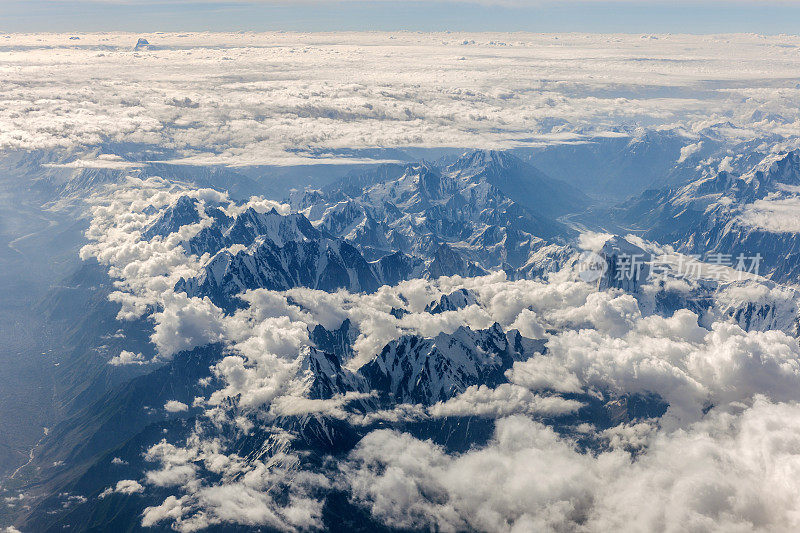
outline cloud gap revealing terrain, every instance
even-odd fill
[[[23,531],[795,531],[800,526],[800,38],[792,36],[397,33],[0,34],[0,531]]]

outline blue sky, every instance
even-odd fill
[[[797,33],[800,26],[800,2],[740,1],[709,0],[698,2],[627,1],[623,2],[587,1],[512,0],[500,2],[419,1],[415,2],[305,1],[238,1],[231,2],[197,1],[51,0],[0,0],[0,31],[90,31],[113,30],[147,31],[234,30],[289,30],[312,31],[335,30],[409,30],[520,31],[553,32],[585,31],[590,32],[652,32],[723,33],[728,32]]]

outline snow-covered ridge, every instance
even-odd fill
[[[690,309],[700,315],[701,323],[709,324],[719,320],[731,320],[747,331],[781,331],[794,336],[800,335],[800,290],[793,286],[782,285],[746,270],[737,270],[733,262],[729,265],[708,262],[676,252],[670,247],[648,242],[634,236],[622,237],[616,236],[606,241],[598,253],[608,264],[597,282],[598,289],[619,288],[635,296],[643,313],[656,313],[668,316],[681,309]],[[752,266],[745,262],[744,267],[748,269]]]
[[[179,199],[143,232],[143,238],[165,237],[180,230],[182,224],[202,224],[202,228],[183,243],[187,252],[198,257],[204,265],[200,276],[179,280],[175,289],[190,296],[206,296],[226,309],[236,305],[237,295],[252,289],[285,290],[299,286],[332,291],[343,288],[355,292],[371,292],[406,279],[459,275],[472,276],[485,274],[489,269],[505,269],[516,277],[538,272],[529,266],[547,244],[563,244],[570,231],[553,220],[535,214],[532,194],[526,208],[511,199],[491,181],[503,181],[502,188],[542,188],[542,201],[563,210],[573,207],[570,201],[581,201],[576,192],[573,199],[559,205],[548,188],[556,183],[509,154],[493,151],[468,153],[444,170],[425,163],[407,166],[398,178],[377,174],[372,182],[362,179],[361,190],[346,181],[324,194],[316,190],[293,196],[289,204],[305,207],[301,213],[280,213],[274,208],[265,212],[250,208],[202,204],[185,196]],[[343,192],[345,188],[358,193],[354,198]],[[307,216],[319,217],[311,222]]]
[[[325,191],[312,190],[294,194],[291,200],[317,227],[352,243],[365,253],[378,257],[391,251],[397,251],[427,259],[434,259],[444,246],[457,263],[472,262],[481,268],[469,268],[472,274],[484,269],[518,269],[530,261],[532,255],[549,243],[560,242],[571,234],[570,230],[554,220],[554,216],[578,207],[586,200],[567,185],[548,178],[535,169],[509,154],[495,151],[476,151],[466,153],[450,165],[439,167],[426,163],[406,166],[396,175],[379,169],[372,178],[367,174],[326,187]],[[455,265],[443,265],[435,274],[449,275],[467,272]],[[513,200],[514,195],[523,201]]]
[[[749,170],[741,174],[724,171],[708,174],[681,187],[650,191],[624,204],[618,214],[620,218],[643,229],[645,238],[665,244],[671,244],[679,251],[689,254],[726,254],[735,258],[741,255],[752,257],[758,254],[760,258],[760,274],[779,282],[795,284],[800,280],[800,235],[797,231],[795,207],[798,201],[797,188],[800,183],[800,150],[767,154]]]

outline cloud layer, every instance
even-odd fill
[[[725,135],[751,137],[755,133],[792,135],[798,131],[796,103],[800,90],[792,81],[800,64],[800,40],[794,37],[641,35],[425,34],[399,32],[358,34],[237,33],[149,34],[150,49],[133,51],[139,35],[114,33],[74,35],[11,34],[0,37],[0,149],[30,149],[123,143],[122,152],[156,144],[163,153],[146,157],[238,165],[341,161],[364,156],[342,155],[339,150],[411,146],[500,148],[577,140],[584,134],[619,135],[619,124],[695,131],[719,122],[732,126]],[[127,164],[107,157],[99,162],[80,160],[71,164],[84,167]]]
[[[463,530],[494,531],[718,531],[791,530],[800,526],[796,496],[800,466],[800,407],[797,403],[776,404],[758,398],[753,405],[737,414],[713,413],[705,420],[678,432],[660,431],[644,425],[620,427],[606,433],[610,447],[598,456],[584,453],[546,426],[518,416],[499,420],[493,441],[488,446],[455,457],[431,443],[389,430],[378,430],[364,438],[341,469],[356,499],[368,506],[373,516],[395,527],[457,531]],[[624,448],[639,447],[646,442],[648,451],[634,458]]]

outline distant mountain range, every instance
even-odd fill
[[[586,205],[589,199],[565,184],[548,178],[519,160],[501,152],[481,151],[468,153],[443,170],[424,164],[402,166],[402,172],[389,172],[387,167],[340,181],[322,190],[312,190],[294,194],[290,201],[296,213],[283,215],[274,210],[262,214],[250,208],[232,219],[213,206],[202,207],[211,223],[184,244],[188,252],[209,257],[200,276],[181,281],[176,288],[192,296],[207,296],[220,305],[229,307],[234,297],[248,289],[264,288],[275,290],[303,287],[332,291],[342,288],[355,292],[373,292],[383,285],[392,285],[407,279],[451,275],[476,276],[501,267],[516,277],[538,252],[552,243],[563,243],[575,233],[553,218]],[[144,237],[166,236],[179,230],[182,225],[201,221],[197,204],[188,197],[182,197],[144,232]],[[511,198],[510,194],[525,199],[524,206]]]
[[[341,180],[321,190],[299,191],[290,198],[292,208],[303,213],[318,227],[357,246],[366,256],[377,257],[396,251],[430,260],[444,255],[444,249],[457,265],[440,264],[430,272],[434,275],[459,274],[458,268],[473,263],[484,269],[498,268],[517,269],[526,264],[533,253],[552,242],[564,242],[576,233],[556,220],[561,215],[578,210],[588,205],[590,199],[566,183],[546,177],[533,167],[507,153],[494,151],[470,151],[442,169],[425,163],[395,168],[382,167],[371,173],[364,173]]]

